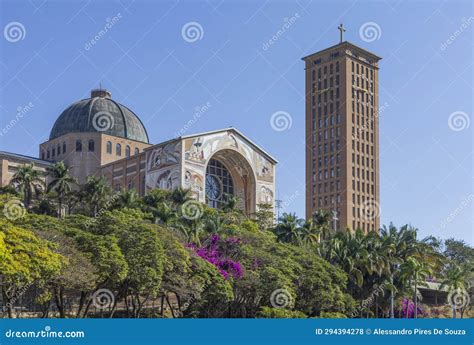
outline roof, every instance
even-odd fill
[[[250,145],[260,152],[275,164],[279,162],[272,156],[268,153],[262,148],[255,143],[234,127],[229,127],[227,128],[204,132],[188,135],[177,137],[154,145],[152,146],[162,145],[170,142],[192,138],[196,137],[209,135],[218,133],[231,131],[238,135],[243,139]],[[145,151],[152,148],[153,147],[145,148]]]
[[[149,143],[148,134],[143,124],[137,115],[125,106],[115,101],[110,98],[110,93],[106,92],[98,94],[97,90],[93,90],[92,97],[78,101],[72,104],[63,111],[54,124],[50,134],[49,140],[57,138],[65,134],[83,132],[98,132],[141,142]]]
[[[335,48],[342,46],[347,46],[351,48],[359,51],[370,56],[378,61],[382,59],[382,58],[373,53],[347,41],[345,41],[335,45],[322,50],[303,57],[302,60],[305,60],[311,57],[325,53]]]
[[[7,158],[11,157],[20,160],[30,163],[38,164],[47,165],[49,166],[55,164],[52,162],[33,157],[14,153],[4,151],[0,151],[0,158]]]

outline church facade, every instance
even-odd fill
[[[71,169],[71,173],[80,183],[84,183],[90,175],[104,176],[115,191],[135,189],[141,196],[156,188],[171,190],[180,187],[189,189],[195,199],[214,208],[220,208],[224,205],[227,195],[235,195],[239,201],[238,207],[248,215],[257,211],[258,205],[264,203],[274,205],[275,187],[276,160],[234,127],[191,135],[182,136],[157,144],[150,144],[147,131],[139,117],[126,107],[113,100],[108,90],[92,90],[91,97],[74,103],[63,111],[54,124],[48,141],[41,144],[39,150],[40,159],[1,152],[0,163],[2,172],[11,172],[2,174],[1,186],[6,186],[20,164],[32,164],[44,174],[46,168],[56,161],[64,161]]]

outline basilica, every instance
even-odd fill
[[[79,183],[84,183],[89,175],[105,176],[115,191],[135,189],[140,195],[144,195],[149,191],[156,188],[171,190],[180,187],[191,190],[194,198],[214,208],[221,208],[227,195],[234,195],[238,197],[239,203],[238,207],[247,214],[253,214],[261,203],[268,203],[274,205],[276,160],[235,128],[228,128],[190,135],[181,136],[156,144],[150,144],[147,131],[141,120],[132,110],[112,99],[111,93],[103,89],[96,89],[91,92],[91,97],[73,103],[62,112],[54,123],[48,140],[40,145],[38,158],[0,151],[0,187],[7,186],[19,167],[25,164],[31,164],[47,179],[46,170],[57,161],[62,161],[71,168],[71,173]]]

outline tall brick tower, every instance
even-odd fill
[[[313,213],[319,210],[333,211],[336,229],[361,229],[365,231],[378,230],[380,225],[379,182],[379,136],[378,63],[381,58],[370,52],[342,39],[343,29],[341,24],[341,43],[302,58],[305,63],[306,106],[306,217],[310,218]]]

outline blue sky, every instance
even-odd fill
[[[186,134],[232,126],[238,128],[279,160],[277,176],[278,198],[283,200],[286,212],[295,212],[304,217],[304,67],[301,57],[335,44],[339,41],[338,25],[342,22],[347,29],[345,39],[383,57],[380,66],[380,103],[384,108],[380,115],[381,187],[381,223],[411,224],[419,228],[421,236],[454,237],[473,243],[473,136],[472,77],[474,16],[471,2],[443,1],[259,1],[20,1],[1,1],[0,22],[3,35],[0,39],[0,149],[36,156],[39,143],[46,141],[56,117],[71,103],[87,96],[100,83],[112,92],[113,98],[134,110],[144,121],[152,143],[170,139],[192,118],[199,107],[208,106]],[[270,123],[271,115],[282,110],[291,116],[291,128],[275,132]],[[361,35],[360,28],[367,23],[376,28],[374,38]],[[198,37],[192,36],[192,30],[183,36],[183,26],[196,21]],[[19,119],[14,126],[7,126],[14,119]],[[107,33],[99,34],[108,23]],[[276,33],[289,23],[281,35]]]

